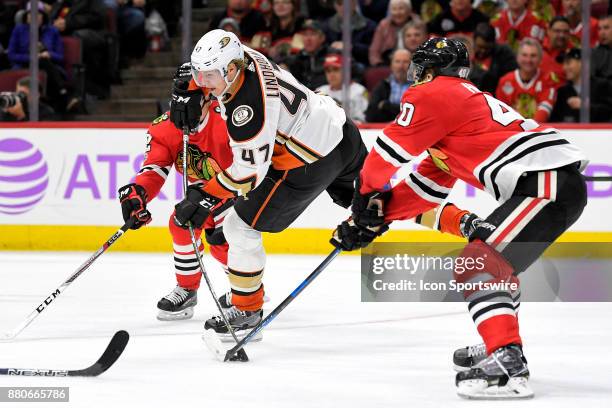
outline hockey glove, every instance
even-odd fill
[[[202,228],[202,226],[214,207],[220,202],[220,199],[205,192],[197,185],[190,185],[187,189],[186,199],[184,199],[175,206],[175,223],[182,228],[187,228],[189,221],[196,228]]]
[[[369,228],[364,228],[355,224],[353,220],[350,217],[348,220],[344,221],[336,228],[330,241],[332,245],[343,250],[348,251],[367,247],[375,238],[381,235],[389,229],[388,224],[383,224],[377,227]]]
[[[354,219],[355,224],[363,228],[374,227],[379,227],[384,224],[385,220],[383,211],[384,203],[389,198],[390,194],[389,192],[373,192],[366,194],[361,194],[360,191],[361,184],[359,176],[355,181],[355,189],[351,207],[353,221]]]
[[[132,229],[137,229],[151,222],[152,218],[150,213],[146,208],[147,198],[147,194],[145,190],[142,186],[132,183],[122,187],[118,190],[119,198],[121,205],[123,218],[126,223],[132,217],[137,220],[131,228]]]
[[[451,203],[446,203],[440,212],[438,227],[439,230],[444,233],[448,233],[465,238],[469,238],[474,231],[483,220],[473,213],[460,209]]]
[[[170,119],[177,128],[181,130],[187,127],[190,133],[196,132],[202,113],[202,107],[204,103],[204,95],[201,89],[189,90],[189,86],[192,76],[190,63],[184,63],[176,71],[173,82],[172,96],[170,106]]]

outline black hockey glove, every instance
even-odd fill
[[[220,199],[205,192],[197,185],[190,185],[187,190],[186,198],[184,199],[175,206],[175,223],[182,228],[188,228],[188,221],[196,228],[202,228],[202,226],[214,207],[220,202]]]
[[[137,229],[151,222],[152,218],[150,212],[146,209],[147,197],[146,191],[142,186],[132,183],[131,183],[122,187],[118,190],[119,198],[121,205],[123,218],[126,223],[132,216],[136,221],[130,229]]]
[[[177,128],[181,130],[187,127],[190,133],[196,132],[202,113],[202,108],[204,101],[204,95],[201,89],[191,90],[188,89],[192,76],[190,63],[184,63],[176,71],[173,81],[173,86],[170,107],[170,119]]]
[[[346,251],[350,251],[366,247],[377,237],[381,235],[389,229],[388,224],[383,224],[377,227],[369,228],[361,227],[355,224],[353,220],[350,217],[348,220],[344,221],[336,228],[330,241],[331,244],[336,247]]]
[[[361,182],[359,176],[355,181],[355,190],[351,206],[352,214],[352,219],[354,220],[355,224],[363,228],[374,227],[379,227],[383,225],[385,221],[383,210],[385,201],[389,199],[390,193],[388,192],[373,192],[366,194],[361,194],[360,192]]]
[[[483,221],[480,217],[473,213],[468,213],[463,215],[460,221],[460,230],[464,237],[469,239],[473,233]]]

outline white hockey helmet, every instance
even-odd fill
[[[199,86],[203,86],[202,73],[206,71],[218,70],[228,85],[231,83],[227,78],[229,63],[237,59],[241,60],[244,59],[244,50],[240,41],[234,33],[219,29],[215,29],[208,32],[198,41],[191,55],[191,61],[192,73],[194,80]]]

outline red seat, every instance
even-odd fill
[[[364,81],[365,85],[370,93],[378,84],[381,81],[389,76],[391,72],[389,67],[385,66],[381,66],[377,67],[371,67],[366,69],[364,75]]]
[[[26,69],[22,69],[20,70],[9,70],[0,72],[0,92],[14,92],[16,88],[17,83],[21,78],[29,76],[30,72]],[[47,79],[45,71],[39,71],[39,79],[41,86],[42,91],[42,95],[46,95],[46,83]]]
[[[62,39],[64,47],[64,68],[66,72],[68,79],[71,80],[74,78],[74,65],[78,65],[82,64],[82,44],[80,39],[76,37],[63,36]]]

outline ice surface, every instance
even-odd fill
[[[78,369],[86,367],[97,359],[115,331],[125,328],[131,335],[131,342],[115,366],[98,378],[0,377],[0,386],[70,386],[70,404],[55,403],[52,407],[352,407],[400,407],[509,406],[570,408],[609,406],[612,396],[612,342],[611,303],[523,303],[521,307],[521,327],[536,397],[530,401],[490,403],[459,400],[455,393],[451,356],[455,348],[480,341],[463,304],[405,303],[360,303],[359,257],[342,255],[265,329],[263,342],[247,346],[250,363],[221,363],[215,360],[200,338],[203,321],[216,310],[205,287],[201,288],[195,318],[184,322],[157,322],[155,303],[174,286],[172,255],[105,253],[11,344],[0,344],[0,367]],[[0,332],[10,331],[91,254],[68,253],[0,252]],[[271,301],[265,305],[269,311],[294,289],[324,256],[269,256],[264,282]],[[226,277],[211,258],[205,260],[219,295],[226,289]],[[15,407],[42,406],[22,402]]]

